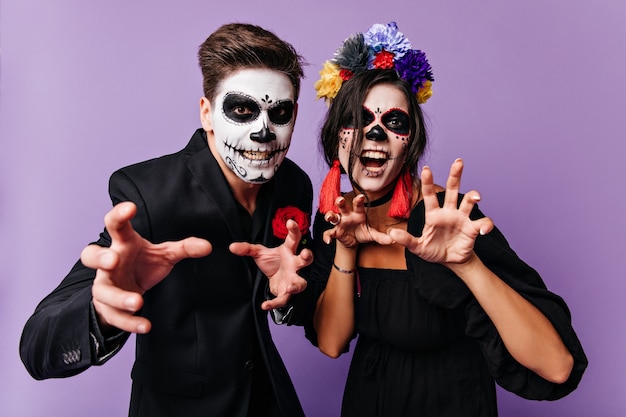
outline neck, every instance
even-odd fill
[[[262,184],[253,183],[249,183],[243,180],[234,173],[226,164],[213,145],[213,141],[209,139],[208,141],[208,145],[213,155],[221,169],[230,187],[236,201],[240,204],[252,215],[256,208],[256,201],[260,188]]]
[[[235,200],[240,204],[252,215],[256,208],[256,201],[261,184],[252,184],[246,183],[241,180],[237,177],[237,179],[245,184],[245,186],[234,187],[231,183],[231,187]]]
[[[370,208],[381,206],[385,204],[391,200],[394,192],[394,188],[391,189],[391,190],[382,196],[374,200],[365,203],[365,207]]]

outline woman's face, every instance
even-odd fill
[[[339,132],[339,160],[347,173],[350,153],[354,151],[356,159],[352,172],[353,179],[370,199],[376,199],[390,191],[395,185],[395,180],[402,170],[411,136],[409,120],[408,102],[403,92],[394,86],[387,84],[378,84],[371,88],[363,104],[363,136],[362,149],[351,149],[356,134],[354,124],[346,126]]]

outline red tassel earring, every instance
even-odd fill
[[[413,190],[413,180],[409,169],[406,169],[403,174],[399,175],[391,201],[388,213],[390,217],[406,219],[409,217]]]
[[[319,201],[319,210],[323,215],[329,211],[336,211],[337,209],[335,203],[336,199],[340,196],[340,186],[341,176],[340,163],[338,159],[335,159],[329,172],[323,182],[320,190]]]

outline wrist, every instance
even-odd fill
[[[466,261],[459,263],[444,263],[443,265],[445,266],[453,272],[464,281],[472,276],[482,264],[482,261],[478,257],[475,252],[472,251],[470,256]]]

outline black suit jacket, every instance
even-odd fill
[[[141,314],[152,321],[152,331],[136,337],[136,359],[132,372],[133,383],[130,416],[245,416],[253,385],[268,390],[263,395],[280,408],[280,414],[285,417],[303,416],[303,412],[288,374],[272,341],[266,313],[259,308],[265,297],[267,280],[249,259],[232,255],[227,248],[231,242],[255,240],[271,247],[282,243],[272,235],[271,220],[277,208],[294,205],[310,215],[312,200],[312,187],[308,176],[291,161],[285,160],[272,180],[263,186],[252,222],[252,236],[246,235],[241,226],[238,208],[223,174],[208,147],[204,131],[198,129],[184,150],[124,168],[111,175],[110,193],[113,204],[130,200],[138,206],[137,214],[132,223],[139,234],[154,243],[194,236],[204,238],[212,242],[213,252],[205,258],[184,260],[178,263],[168,277],[144,294],[144,305]],[[100,364],[117,352],[99,338],[91,303],[91,288],[94,272],[78,262],[61,284],[42,301],[24,328],[20,349],[22,360],[33,377],[39,379],[74,375],[95,364]],[[105,229],[97,243],[104,246],[110,245],[110,237]]]

